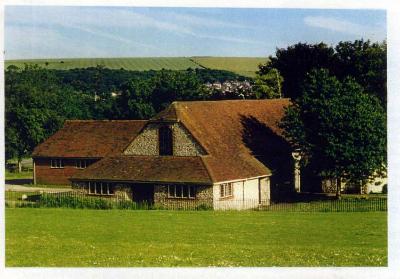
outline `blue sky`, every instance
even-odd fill
[[[299,42],[315,43],[320,41],[333,45],[340,41],[360,39],[361,38],[379,41],[386,39],[386,12],[382,10],[339,10],[291,9],[191,8],[149,8],[127,7],[97,7],[5,6],[5,47],[6,59],[92,57],[181,56],[265,56],[274,54],[276,47],[284,47]]]

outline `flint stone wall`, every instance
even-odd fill
[[[210,186],[196,185],[196,192],[195,199],[173,198],[168,197],[168,185],[154,185],[154,203],[157,208],[157,206],[170,209],[189,208],[196,208],[202,207],[211,209],[213,206],[213,189],[211,185]]]
[[[159,155],[158,130],[161,126],[165,126],[167,124],[161,123],[149,123],[145,128],[133,141],[126,149],[123,154],[130,155],[140,155],[155,156]],[[200,145],[193,137],[187,129],[180,123],[174,123],[168,125],[172,129],[173,143],[173,156],[195,156],[206,155],[205,151]]]

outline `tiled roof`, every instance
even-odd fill
[[[211,183],[243,179],[261,176],[267,176],[273,174],[269,168],[258,160],[258,150],[252,146],[255,140],[258,145],[262,145],[269,140],[279,142],[283,140],[281,136],[282,131],[278,128],[278,123],[284,114],[284,108],[289,105],[289,99],[274,99],[270,100],[239,100],[215,101],[174,102],[171,106],[151,119],[151,121],[176,121],[182,123],[199,143],[206,149],[208,155],[196,157],[148,156],[134,156],[122,155],[105,158],[89,167],[72,178],[72,180],[79,179],[127,180],[133,181],[162,182]]]
[[[32,157],[77,157],[100,158],[109,155],[121,153],[123,150],[137,135],[146,123],[146,121],[136,120],[67,120],[62,128],[48,139],[34,149]]]
[[[141,182],[164,183],[190,183],[211,185],[212,183],[201,157],[184,157],[162,156],[139,156],[122,155],[113,157],[107,157],[95,163],[85,170],[81,172],[77,172],[70,180],[93,180],[124,181]]]
[[[254,151],[249,148],[246,142],[251,135],[253,129],[260,130],[264,129],[272,132],[280,136],[282,132],[278,125],[278,123],[284,114],[284,108],[289,105],[289,99],[273,99],[271,100],[238,100],[216,101],[174,102],[171,106],[176,112],[168,115],[176,115],[179,121],[181,121],[206,150],[209,156],[204,157],[204,162],[213,181],[215,182],[232,180],[267,175],[271,175],[271,171],[259,161],[255,157]],[[169,118],[164,113],[163,118]],[[153,121],[158,120],[155,117]]]

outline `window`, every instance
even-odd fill
[[[114,187],[112,183],[104,182],[88,182],[87,187],[88,192],[89,194],[100,195],[113,195],[114,193]]]
[[[195,191],[195,186],[183,185],[169,185],[168,188],[168,197],[171,198],[187,198],[194,199],[196,194]]]
[[[170,128],[171,127],[166,126],[159,128],[159,155],[173,155],[173,151],[172,132]]]
[[[76,168],[80,169],[84,169],[85,168],[89,165],[88,160],[77,159],[75,162],[76,164]]]
[[[220,184],[220,197],[222,198],[229,197],[233,196],[233,190],[232,183],[223,183],[225,184]]]
[[[64,168],[64,163],[62,159],[51,159],[51,168]]]

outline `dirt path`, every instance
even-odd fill
[[[39,191],[48,192],[68,192],[72,190],[73,189],[67,188],[48,188],[34,187],[30,187],[18,185],[6,184],[5,186],[5,190],[8,191],[27,192],[35,192]]]

